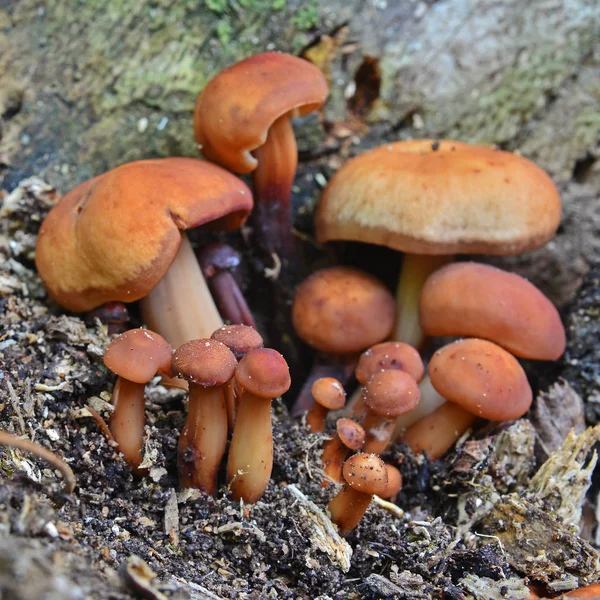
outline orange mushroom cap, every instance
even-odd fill
[[[501,421],[519,418],[526,413],[532,403],[532,392],[525,373],[516,359],[501,347],[489,341],[478,339],[466,339],[455,342],[443,347],[434,354],[429,364],[428,371],[432,384],[441,396],[482,418]]]
[[[379,372],[387,370],[400,370],[406,372],[418,382],[421,381],[424,375],[424,367],[423,362],[417,350],[411,346],[401,342],[391,341],[374,345],[361,354],[355,372],[355,376],[358,382],[364,385],[373,375]]]
[[[365,385],[362,392],[363,402],[371,412],[377,415],[394,418],[406,413],[415,408],[420,401],[420,392],[417,384],[413,377],[402,371],[382,371],[372,376]]]
[[[233,377],[237,364],[237,360],[229,348],[219,341],[211,339],[198,339],[185,343],[174,352],[171,368],[174,375],[178,375],[197,385],[208,387],[223,385]]]
[[[341,383],[336,379],[332,377],[323,377],[315,380],[311,388],[311,392],[316,402],[326,409],[333,410],[337,410],[344,407],[346,400],[346,393]]]
[[[388,473],[386,465],[380,457],[374,454],[360,453],[352,456],[344,463],[343,470],[343,476],[348,485],[357,491],[367,494],[375,494],[379,495],[385,492],[388,482]]]
[[[106,367],[119,376],[135,383],[146,384],[158,373],[170,374],[172,350],[170,345],[163,337],[156,333],[145,329],[133,329],[127,331],[111,341],[104,353],[104,363]]]
[[[283,394],[289,389],[291,382],[288,365],[283,356],[275,350],[268,348],[259,348],[250,351],[241,359],[235,371],[235,377],[238,383],[247,391],[256,396],[267,399],[273,399]]]
[[[368,273],[348,267],[333,267],[317,271],[304,280],[297,288],[292,307],[292,319],[295,330],[302,339],[312,347],[320,351],[337,354],[347,354],[360,351],[386,338],[392,332],[395,316],[395,301],[388,289],[377,279]]]
[[[487,147],[475,146],[453,141],[413,140],[384,145],[361,155],[345,164],[328,183],[319,202],[315,218],[317,238],[320,242],[335,240],[353,240],[382,245],[413,254],[453,254],[457,253],[516,254],[541,246],[553,236],[559,224],[561,211],[558,193],[549,176],[533,163],[517,155]]]
[[[348,418],[339,418],[336,423],[336,431],[343,445],[352,450],[357,450],[361,448],[365,440],[366,434],[362,425]]]
[[[208,83],[197,99],[194,114],[195,138],[206,157],[237,173],[249,173],[257,167],[257,161],[251,152],[265,143],[268,131],[273,122],[287,113],[303,115],[319,108],[324,102],[328,93],[327,83],[321,71],[310,62],[287,54],[276,52],[268,52],[252,56],[235,64],[219,74]]]
[[[521,276],[487,265],[470,262],[447,265],[433,273],[426,281],[420,296],[420,321],[425,334],[435,336],[474,336],[490,340],[502,346],[518,357],[542,360],[555,360],[564,352],[566,344],[565,331],[556,308],[537,288]]]
[[[166,158],[128,163],[83,183],[67,193],[50,212],[41,226],[36,249],[36,265],[50,296],[59,304],[72,311],[87,311],[109,301],[131,302],[146,296],[167,272],[181,244],[181,230],[210,223],[223,229],[240,228],[253,206],[252,194],[247,186],[233,175],[208,162],[185,158]]]
[[[253,349],[259,348],[263,346],[263,338],[255,328],[247,325],[239,324],[233,324],[231,325],[226,325],[216,330],[211,336],[211,338],[219,341],[227,346],[238,360],[242,358],[246,353]]]
[[[403,480],[402,475],[398,469],[394,466],[390,464],[386,464],[387,471],[388,475],[388,484],[385,491],[381,495],[382,498],[391,498],[395,496],[399,493],[402,488]]]

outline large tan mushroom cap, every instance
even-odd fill
[[[132,302],[147,295],[166,273],[181,244],[180,231],[213,222],[217,228],[234,229],[242,225],[253,206],[252,195],[247,186],[232,174],[208,162],[185,158],[168,158],[128,163],[81,184],[65,195],[50,212],[41,226],[36,251],[36,265],[50,296],[59,304],[72,311],[87,311],[109,301]]]
[[[443,397],[479,417],[499,421],[515,419],[524,415],[530,407],[532,400],[532,392],[525,373],[517,360],[505,350],[491,342],[479,339],[463,339],[445,346],[436,352],[432,357],[428,367],[428,372],[434,387]]]
[[[210,81],[197,99],[194,114],[195,139],[201,145],[203,154],[209,159],[219,163],[237,173],[249,173],[257,167],[257,159],[250,153],[265,143],[268,131],[275,120],[288,113],[303,115],[313,111],[323,105],[328,93],[327,83],[321,71],[308,61],[284,53],[268,52],[252,56],[228,68]]]
[[[533,163],[515,154],[489,148],[451,141],[413,140],[381,146],[350,161],[336,173],[323,192],[316,214],[316,230],[318,241],[351,240],[383,245],[408,253],[427,254],[477,253],[502,255],[520,253],[540,246],[552,238],[560,222],[561,209],[558,193],[549,176]]]
[[[419,310],[421,326],[428,336],[475,336],[493,341],[519,357],[541,360],[556,360],[563,354],[566,344],[565,331],[558,312],[552,303],[533,285],[521,276],[487,265],[470,262],[449,265],[433,273],[427,280],[421,293]]]
[[[368,273],[348,267],[333,267],[317,271],[304,280],[297,288],[292,308],[292,317],[293,325],[298,335],[313,348],[326,353],[345,354],[361,351],[389,336],[393,328],[395,316],[395,302],[392,295],[383,283]]]

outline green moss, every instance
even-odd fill
[[[318,24],[320,17],[318,0],[309,0],[306,6],[300,7],[295,16],[291,19],[291,23],[297,27],[301,31],[308,31],[314,28]]]

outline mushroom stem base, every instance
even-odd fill
[[[194,339],[210,338],[211,334],[224,324],[214,302],[188,238],[184,232],[178,253],[166,274],[150,294],[140,301],[143,320],[150,329],[160,334],[175,348]]]
[[[346,484],[328,504],[328,509],[331,516],[331,520],[337,525],[342,536],[346,536],[357,526],[370,504],[372,499],[372,495],[358,491]]]
[[[202,490],[214,496],[217,488],[217,472],[226,450],[227,438],[227,412],[222,385],[211,388],[204,388],[190,383],[190,399],[187,419],[179,439],[178,448],[178,462],[180,485],[184,487],[194,487]]]

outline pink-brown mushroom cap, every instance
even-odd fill
[[[332,377],[323,377],[316,380],[311,387],[311,391],[315,401],[325,408],[331,410],[339,410],[345,405],[346,399],[346,393],[341,383],[336,379]]]
[[[288,364],[280,353],[270,348],[260,348],[249,351],[241,360],[235,371],[236,381],[247,391],[256,396],[267,399],[273,399],[283,394],[289,389],[291,382]]]
[[[211,336],[211,338],[219,341],[227,346],[233,353],[238,360],[242,358],[246,353],[253,349],[259,348],[263,346],[263,339],[257,330],[253,327],[241,324],[226,325],[216,330]]]
[[[526,413],[532,403],[532,391],[525,373],[517,360],[510,354],[499,346],[486,340],[476,339],[464,339],[445,346],[436,352],[429,363],[428,372],[434,387],[447,400],[459,405],[479,417],[499,421],[519,418]]]
[[[369,410],[378,415],[394,418],[406,413],[416,407],[420,399],[420,392],[416,381],[408,374],[402,371],[382,371],[372,376],[364,387],[362,394],[363,401]]]
[[[375,494],[379,495],[385,492],[388,482],[388,473],[387,468],[383,460],[375,454],[360,453],[352,456],[344,463],[343,470],[343,476],[348,485],[357,491],[367,494]]]
[[[421,381],[424,375],[424,365],[418,351],[410,345],[401,342],[393,341],[389,341],[374,345],[361,354],[355,372],[356,379],[363,385],[376,373],[387,370],[399,370],[404,371],[414,378],[417,382]]]
[[[198,339],[185,343],[175,351],[172,361],[172,370],[174,374],[180,376],[197,385],[208,387],[223,385],[233,377],[237,365],[237,361],[230,349],[219,341],[210,339]]]
[[[163,337],[156,333],[145,329],[133,329],[128,331],[111,341],[104,354],[104,363],[106,367],[119,376],[135,383],[146,384],[159,372],[165,374],[170,374],[172,350],[170,345]]]
[[[556,360],[563,354],[566,344],[565,331],[558,312],[552,303],[536,287],[521,276],[490,266],[473,262],[450,264],[438,270],[427,279],[420,296],[420,321],[425,334],[433,336],[472,336],[490,340],[500,345],[519,357],[541,360]]]
[[[363,427],[358,423],[348,418],[339,418],[336,423],[336,430],[341,442],[348,448],[352,450],[357,450],[361,448],[364,443],[366,435]]]

